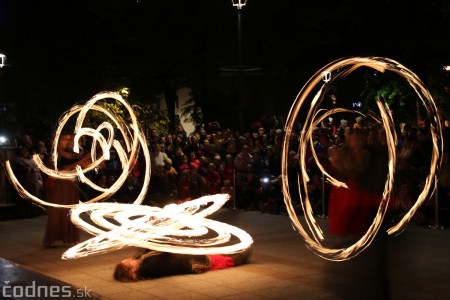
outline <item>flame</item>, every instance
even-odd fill
[[[380,57],[355,57],[337,60],[327,65],[313,75],[300,91],[295,100],[286,119],[285,130],[286,134],[283,145],[282,162],[282,182],[284,198],[288,213],[295,229],[304,239],[307,247],[319,256],[328,260],[339,261],[351,259],[360,253],[370,245],[378,232],[386,213],[392,194],[396,162],[396,150],[397,138],[395,132],[394,122],[387,105],[380,99],[376,100],[379,111],[379,116],[373,114],[369,116],[379,123],[381,122],[386,133],[389,160],[388,165],[388,171],[381,202],[373,222],[366,233],[352,245],[346,248],[332,249],[323,246],[324,234],[314,217],[307,191],[307,184],[310,180],[306,168],[306,156],[308,144],[312,145],[312,137],[313,129],[324,119],[331,115],[341,112],[349,112],[363,115],[360,112],[343,108],[337,108],[329,110],[319,109],[327,87],[335,81],[348,75],[357,69],[364,66],[381,72],[390,71],[402,76],[415,91],[422,103],[426,107],[433,113],[435,117],[431,125],[431,130],[433,145],[431,164],[424,188],[411,208],[398,223],[387,230],[389,235],[401,233],[417,210],[434,190],[433,182],[441,163],[443,147],[441,123],[437,115],[437,108],[432,96],[417,76],[411,71],[394,60]],[[298,186],[302,207],[309,232],[303,227],[299,220],[292,204],[287,176],[289,143],[297,117],[302,111],[306,112],[304,126],[300,134],[299,159],[300,172],[298,180]],[[323,175],[330,184],[341,187],[346,187],[345,183],[334,178],[322,167],[313,149],[313,156]],[[321,82],[322,84],[308,106],[306,102],[311,93]],[[324,73],[331,74],[326,82],[323,82]]]
[[[95,236],[67,250],[63,255],[62,259],[71,259],[104,253],[130,246],[146,248],[161,251],[190,254],[234,253],[250,247],[253,241],[250,235],[239,228],[220,222],[205,218],[220,208],[229,199],[228,195],[220,195],[207,196],[177,205],[173,204],[162,208],[141,205],[147,191],[150,180],[150,156],[146,140],[131,106],[119,94],[111,92],[103,92],[94,96],[84,105],[76,105],[66,112],[58,123],[52,148],[53,168],[46,167],[38,155],[34,155],[33,159],[41,171],[51,177],[63,180],[78,180],[101,193],[97,197],[72,205],[62,205],[45,201],[29,193],[17,179],[8,160],[5,165],[8,176],[12,184],[22,197],[27,198],[41,205],[62,208],[70,208],[71,220],[78,227]],[[74,152],[79,153],[79,140],[85,136],[93,140],[90,154],[92,162],[84,168],[78,165],[74,170],[58,170],[58,157],[57,147],[59,138],[69,119],[78,113],[74,130]],[[98,203],[112,196],[123,184],[137,159],[139,151],[142,151],[145,162],[145,171],[142,189],[133,204]],[[122,165],[122,172],[111,187],[103,188],[90,181],[85,174],[94,170],[103,162],[109,159],[110,150],[115,150]],[[131,123],[126,125],[101,103],[112,100],[122,104],[129,114]],[[95,129],[83,126],[87,114],[91,109],[104,114],[114,123],[104,122]],[[120,132],[124,146],[114,137],[114,127]],[[89,222],[84,220],[81,215],[89,215]],[[97,158],[98,148],[101,148],[101,155]]]

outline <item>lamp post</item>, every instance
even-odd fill
[[[238,88],[238,94],[239,104],[241,107],[245,107],[244,100],[242,93],[242,77],[243,73],[242,62],[242,48],[241,25],[241,12],[242,8],[246,5],[247,0],[232,0],[232,5],[237,8],[238,34],[238,67],[237,65],[239,83]],[[244,128],[244,116],[242,110],[238,110],[239,128],[242,129]]]
[[[240,72],[242,68],[242,45],[241,26],[241,12],[242,8],[246,5],[247,1],[248,0],[232,0],[232,5],[236,7],[237,7],[238,19],[238,68]]]

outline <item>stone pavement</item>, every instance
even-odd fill
[[[0,221],[0,277],[3,297],[9,296],[13,286],[23,286],[15,291],[19,292],[31,285],[70,286],[71,291],[80,292],[79,299],[161,299],[358,299],[450,299],[450,229],[431,229],[410,224],[400,236],[388,238],[385,243],[377,241],[356,258],[342,262],[331,262],[318,257],[307,249],[300,235],[294,231],[287,216],[263,214],[255,211],[246,212],[222,209],[211,217],[245,229],[254,238],[254,254],[249,264],[226,270],[213,271],[197,275],[183,275],[131,283],[121,283],[113,280],[112,275],[115,264],[124,258],[134,255],[138,249],[129,248],[101,255],[67,261],[60,258],[66,247],[46,249],[41,246],[47,216]],[[319,224],[326,228],[326,219],[318,219]],[[86,233],[82,238],[89,238]]]

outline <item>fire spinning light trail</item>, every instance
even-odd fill
[[[229,199],[229,195],[219,194],[217,195],[203,197],[177,205],[173,204],[162,208],[139,205],[134,205],[107,203],[96,203],[81,205],[72,210],[72,221],[78,226],[96,236],[71,248],[63,254],[63,259],[76,258],[93,254],[98,254],[128,246],[135,246],[159,251],[190,254],[203,254],[232,253],[250,247],[253,242],[251,236],[235,226],[204,218],[219,209]],[[89,213],[96,226],[91,225],[80,217],[80,213]],[[206,205],[213,203],[210,207]],[[238,240],[233,241],[233,237]]]
[[[417,76],[411,71],[397,62],[387,58],[375,57],[364,58],[360,57],[341,59],[333,62],[319,70],[302,88],[292,106],[286,122],[285,129],[286,134],[283,145],[282,164],[283,186],[284,200],[294,227],[304,239],[307,247],[319,256],[329,260],[340,261],[349,259],[359,254],[370,245],[378,231],[384,218],[389,202],[392,196],[393,180],[397,158],[395,148],[397,141],[393,119],[388,106],[383,100],[378,99],[377,104],[379,111],[379,116],[372,115],[368,116],[383,124],[386,135],[389,159],[387,176],[381,202],[376,215],[372,224],[364,236],[347,248],[335,249],[326,248],[321,243],[324,239],[324,234],[314,218],[307,190],[309,179],[306,168],[306,153],[309,144],[317,164],[329,183],[336,186],[346,187],[345,183],[333,178],[320,163],[313,148],[312,137],[313,129],[324,119],[336,113],[343,112],[362,114],[358,111],[339,108],[329,110],[319,109],[328,88],[334,82],[345,77],[360,67],[369,67],[380,72],[391,71],[403,77],[415,91],[418,97],[433,117],[431,121],[431,130],[433,145],[430,171],[425,182],[425,186],[412,207],[397,224],[387,230],[388,234],[396,234],[402,232],[414,214],[431,193],[434,187],[435,176],[441,163],[441,155],[443,148],[441,123],[438,117],[436,105],[431,95]],[[299,158],[300,172],[298,180],[298,184],[302,207],[310,234],[303,227],[296,214],[291,200],[287,174],[289,146],[289,142],[298,116],[301,111],[306,113],[303,130],[300,135]],[[320,82],[322,85],[314,96],[311,102],[306,102],[309,96]]]
[[[143,184],[143,188],[134,203],[141,204],[147,191],[150,178],[150,156],[146,141],[135,115],[130,105],[118,94],[110,92],[104,92],[96,95],[92,98],[84,105],[77,105],[64,114],[60,120],[56,132],[52,147],[52,157],[55,165],[53,169],[46,167],[38,155],[34,155],[33,158],[40,170],[51,177],[68,180],[79,180],[97,191],[102,193],[98,196],[85,203],[91,203],[106,199],[115,193],[123,184],[126,180],[129,172],[137,159],[138,151],[141,150],[144,156],[146,164]],[[79,113],[74,130],[75,135],[74,140],[74,152],[79,154],[79,141],[82,136],[90,137],[93,139],[91,153],[92,163],[84,169],[78,166],[76,170],[68,171],[59,170],[57,165],[58,159],[57,147],[60,135],[70,118],[77,113]],[[113,185],[107,189],[102,188],[89,180],[85,175],[86,172],[92,171],[106,160],[109,160],[110,150],[116,150],[122,166],[122,172]],[[103,113],[111,119],[121,133],[126,149],[124,149],[122,145],[118,140],[114,139],[114,132],[113,127],[110,123],[104,122],[94,130],[94,129],[86,127],[82,127],[85,118],[90,109]],[[6,171],[13,185],[22,197],[30,199],[41,205],[57,207],[72,208],[78,205],[60,205],[47,202],[36,197],[29,193],[18,181],[14,174],[9,161],[6,161]],[[117,118],[100,101],[106,101],[112,99],[124,105],[130,116],[131,124],[125,125],[124,121]],[[108,133],[107,140],[100,131],[104,128]],[[101,148],[101,157],[97,158],[97,147]]]
[[[190,254],[234,253],[249,247],[253,242],[251,236],[244,231],[231,225],[207,219],[206,217],[219,209],[230,197],[223,194],[204,197],[177,205],[173,204],[162,208],[141,205],[148,188],[150,177],[150,156],[146,141],[132,108],[119,94],[108,92],[96,94],[84,105],[76,105],[61,118],[55,134],[52,150],[54,169],[46,167],[37,154],[32,157],[42,172],[51,177],[66,180],[77,180],[100,192],[99,196],[76,205],[60,205],[44,201],[30,194],[18,181],[8,160],[5,165],[10,181],[21,196],[32,200],[40,205],[71,209],[71,220],[77,226],[95,236],[67,250],[63,255],[62,259],[73,259],[94,254],[100,254],[130,246],[141,247],[160,251]],[[91,155],[92,163],[84,169],[79,166],[75,170],[69,171],[58,170],[57,162],[58,158],[57,147],[59,138],[67,123],[77,113],[73,152],[79,153],[79,139],[85,136],[92,139]],[[143,187],[133,204],[99,203],[99,201],[108,199],[122,186],[136,161],[139,151],[143,153],[145,160],[145,171]],[[108,160],[111,149],[116,151],[122,166],[122,173],[110,188],[101,188],[86,177],[85,173],[95,170],[103,161]],[[115,124],[104,122],[95,129],[83,126],[87,113],[91,110],[105,114]],[[105,104],[110,100],[117,101],[124,106],[129,114],[131,124],[127,125],[124,121],[114,115]],[[114,127],[120,132],[124,146],[114,137]],[[82,214],[90,217],[89,222],[82,219]],[[101,156],[97,157],[100,149]],[[106,130],[107,136],[103,135]]]

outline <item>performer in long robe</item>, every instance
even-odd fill
[[[346,144],[340,147],[329,150],[329,157],[332,168],[331,172],[335,174],[337,178],[346,183],[348,188],[331,186],[329,197],[329,209],[328,213],[329,225],[329,232],[337,236],[340,242],[350,242],[366,233],[372,223],[375,216],[382,197],[382,185],[379,178],[386,178],[385,167],[387,163],[377,158],[384,153],[372,153],[366,143],[366,139],[362,131],[355,129],[353,133],[346,137]]]
[[[45,247],[54,247],[60,245],[72,246],[76,244],[80,241],[80,234],[78,228],[70,221],[69,209],[48,206],[47,211],[48,216],[45,235],[43,243]],[[66,180],[47,177],[44,180],[44,195],[47,202],[64,205],[78,204],[80,200],[77,180]],[[59,160],[58,165],[58,170],[74,170],[77,164],[85,168],[91,161],[89,154],[81,155],[70,150],[73,149],[74,136],[71,134],[65,134],[60,136],[57,147]]]

